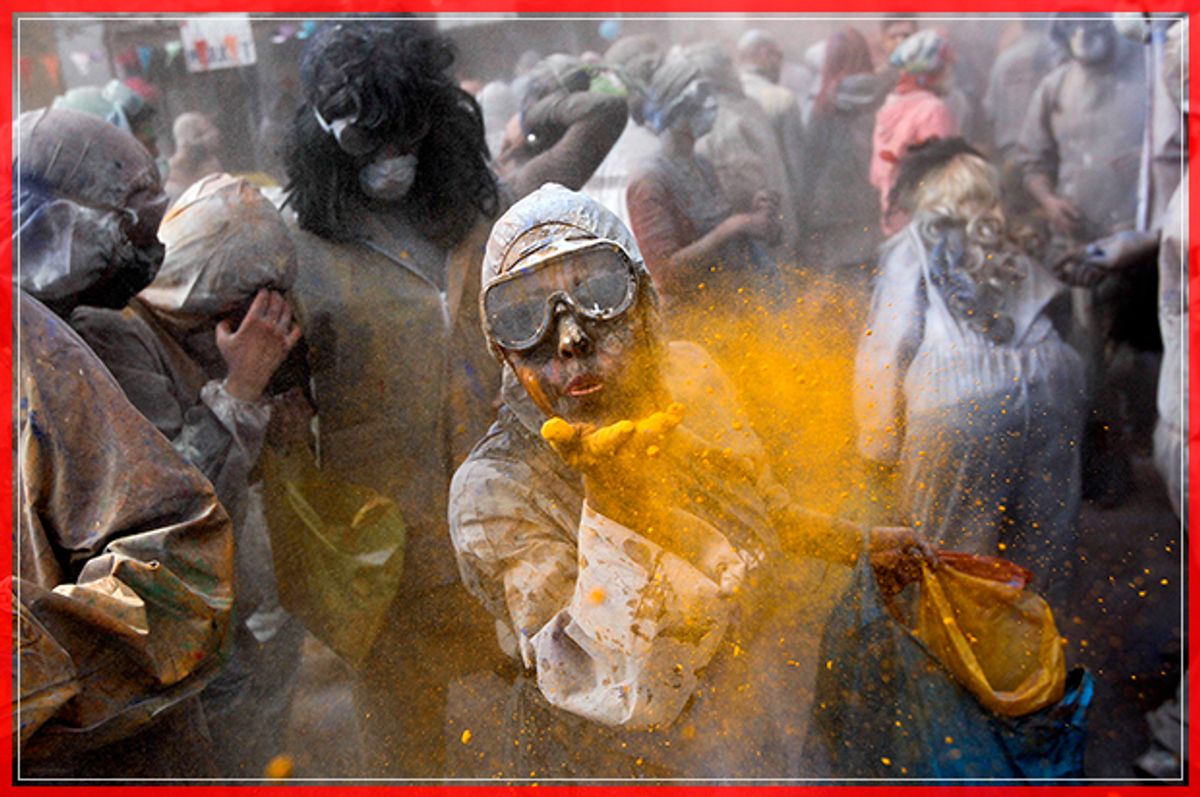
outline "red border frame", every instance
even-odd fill
[[[197,13],[226,11],[326,15],[353,12],[483,13],[490,12],[555,13],[793,13],[1004,13],[1145,11],[1188,14],[1192,27],[1188,62],[1194,75],[1200,62],[1200,4],[1197,0],[1097,2],[1093,0],[1060,0],[1051,3],[1026,0],[876,0],[872,3],[831,0],[409,0],[340,0],[189,0],[166,10],[160,0],[60,0],[56,2],[21,2],[0,18],[0,51],[9,67],[9,79],[0,91],[0,119],[11,120],[13,107],[13,16],[20,14],[60,13]],[[720,788],[720,795],[734,796],[802,790],[807,794],[882,795],[900,791],[907,795],[933,795],[963,788],[980,797],[1017,794],[1078,795],[1082,797],[1143,797],[1199,793],[1197,760],[1200,755],[1200,734],[1189,734],[1185,784],[1158,786],[1090,785],[1068,786],[905,786],[896,784],[837,786],[677,786],[495,785],[350,786],[346,784],[213,786],[154,785],[120,786],[14,786],[7,776],[0,784],[0,793],[30,795],[80,794],[82,789],[127,789],[140,793],[191,795],[252,795],[290,793],[322,797],[352,791],[353,795],[466,795],[485,789],[492,795],[528,794],[531,788],[549,789],[560,795],[608,793],[637,794],[652,790],[663,797],[682,797]],[[1195,298],[1200,285],[1200,175],[1189,168],[1189,219],[1188,282],[1193,298],[1189,311],[1189,373],[1195,374],[1200,362],[1200,307]],[[0,401],[10,409],[4,423],[12,440],[12,292],[0,291],[0,354]],[[1200,431],[1200,391],[1188,388],[1190,483],[1194,486],[1200,473]],[[11,213],[0,215],[0,280],[12,285]],[[1194,617],[1200,602],[1200,556],[1188,546],[1187,618]],[[0,664],[0,696],[11,705],[12,678],[11,633],[4,633],[4,655]],[[11,134],[0,135],[0,163],[3,169],[2,193],[11,208]],[[1200,150],[1195,110],[1190,120],[1188,164],[1195,163]],[[0,444],[0,472],[12,476],[13,448]],[[6,507],[13,507],[13,478],[0,478],[0,497]],[[0,539],[0,561],[12,561],[12,535]],[[1189,501],[1189,530],[1200,520],[1200,501]],[[12,773],[12,744],[6,738],[2,744],[6,771]],[[1188,651],[1188,672],[1196,672],[1200,651],[1193,645]],[[1188,726],[1195,728],[1200,711],[1195,700],[1190,700]],[[1200,91],[1191,80],[1190,101],[1194,110]],[[11,602],[11,590],[4,589],[0,601]],[[4,724],[4,736],[11,734],[11,725]]]

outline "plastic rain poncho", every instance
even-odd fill
[[[1083,376],[1080,358],[1061,339],[1043,310],[1062,286],[1034,262],[1019,255],[1005,262],[1009,275],[997,274],[999,319],[985,326],[982,292],[957,259],[964,246],[961,228],[924,214],[886,242],[880,254],[880,275],[856,361],[855,400],[860,452],[872,462],[899,465],[901,522],[915,526],[943,548],[1011,558],[1032,568],[1042,579],[1074,554],[1074,526],[1079,506],[1079,441],[1081,433]]]
[[[279,721],[288,694],[284,686],[297,661],[303,629],[278,606],[272,557],[259,488],[250,484],[250,473],[257,463],[271,411],[267,398],[252,403],[235,398],[224,388],[224,363],[213,342],[218,321],[247,308],[260,288],[287,291],[295,279],[296,257],[287,229],[277,210],[247,180],[216,174],[194,183],[174,204],[159,230],[168,252],[156,280],[122,311],[79,307],[71,322],[104,361],[136,407],[170,440],[178,453],[208,477],[234,522],[237,583],[234,646],[229,663],[204,697],[223,774],[257,775],[266,759],[241,772],[235,761],[254,758],[248,750],[276,728],[259,726]],[[239,705],[249,689],[259,689],[258,706]],[[235,732],[249,735],[233,743],[229,735]],[[256,683],[265,678],[273,687]]]
[[[17,458],[14,601],[14,734],[21,746],[20,774],[80,777],[182,777],[208,774],[203,728],[186,720],[199,709],[190,700],[216,672],[232,604],[232,540],[229,521],[205,479],[172,451],[169,443],[132,407],[98,359],[67,325],[22,292],[19,297],[15,423]]]
[[[516,639],[520,659],[536,683],[517,715],[540,718],[519,728],[518,771],[532,767],[578,776],[670,774],[717,778],[755,775],[796,776],[810,692],[801,663],[815,643],[815,630],[803,631],[795,610],[805,600],[794,565],[783,562],[771,516],[788,498],[771,477],[759,440],[736,419],[743,417],[719,368],[701,348],[687,342],[668,345],[664,373],[673,398],[687,405],[686,428],[737,455],[718,487],[704,486],[704,466],[679,462],[679,476],[696,490],[694,514],[711,531],[692,554],[672,552],[587,506],[579,474],[566,466],[537,433],[545,418],[508,370],[500,417],[455,475],[450,494],[451,533],[465,584]],[[517,205],[497,223],[485,257],[483,285],[497,276],[510,245],[537,226],[605,240],[620,246],[646,277],[637,246],[613,214],[581,196],[549,185]],[[722,591],[720,574],[733,572],[741,585],[736,598]],[[522,268],[556,254],[552,244],[521,261]],[[557,739],[564,732],[581,743],[563,747]]]

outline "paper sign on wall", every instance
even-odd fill
[[[256,54],[250,21],[246,14],[215,17],[202,17],[190,18],[180,23],[180,32],[188,69],[191,73],[244,66],[255,63]]]

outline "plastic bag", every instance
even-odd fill
[[[392,501],[370,489],[323,475],[304,448],[284,454],[267,447],[260,458],[264,476],[266,512],[280,600],[284,608],[303,622],[306,628],[352,666],[358,667],[368,654],[398,590],[403,569],[406,535],[404,522]]]
[[[1069,674],[1061,701],[1021,717],[1004,717],[989,711],[957,681],[916,636],[887,609],[865,551],[860,556],[845,596],[832,612],[822,635],[812,721],[804,752],[819,777],[822,768],[833,778],[956,779],[962,781],[999,781],[1056,780],[1082,777],[1087,715],[1094,691],[1090,674],[1080,667]]]
[[[923,567],[916,634],[949,671],[989,710],[1005,716],[1023,716],[1061,700],[1067,675],[1063,647],[1050,607],[1041,597],[1025,588],[1032,577],[1028,570],[998,558],[943,553],[938,571]]]

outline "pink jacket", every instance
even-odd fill
[[[907,220],[889,208],[888,197],[899,173],[897,164],[909,147],[934,137],[948,137],[959,135],[958,122],[946,104],[939,96],[925,89],[918,89],[902,92],[892,92],[876,115],[873,143],[873,151],[869,174],[870,181],[881,193],[881,227],[888,236],[902,228]]]

